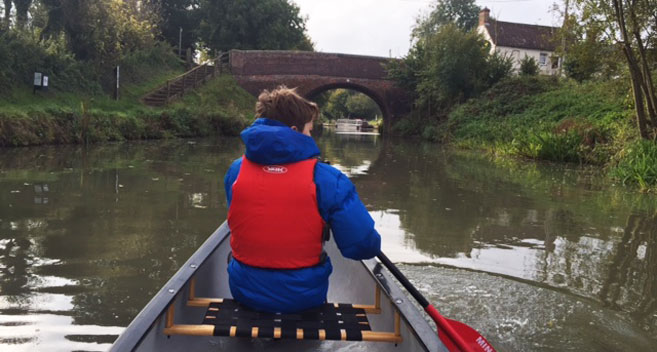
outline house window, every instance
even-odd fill
[[[539,60],[539,65],[544,66],[542,65],[546,65],[547,61],[547,53],[540,53]]]
[[[558,69],[559,67],[559,62],[560,60],[558,56],[553,56],[549,59],[551,59],[551,65],[552,69]]]

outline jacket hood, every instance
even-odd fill
[[[257,118],[252,125],[241,132],[241,137],[246,147],[246,157],[251,161],[260,164],[281,164],[295,162],[318,156],[320,152],[313,138],[293,130],[286,125],[278,121],[265,118]]]

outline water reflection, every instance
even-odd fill
[[[351,177],[383,236],[383,249],[394,261],[408,263],[403,269],[444,313],[466,322],[487,334],[492,342],[509,350],[647,350],[657,336],[657,218],[654,197],[607,187],[589,169],[494,160],[478,154],[449,151],[434,145],[376,137],[325,133],[318,141],[324,157]],[[86,148],[63,146],[5,149],[0,157],[0,343],[3,350],[34,350],[37,344],[48,344],[50,350],[103,350],[226,216],[222,177],[230,162],[243,153],[237,139],[216,140],[127,143]]]
[[[0,158],[0,318],[0,338],[3,344],[14,344],[16,350],[34,350],[37,345],[46,343],[49,351],[88,350],[103,350],[131,320],[159,288],[225,217],[224,195],[219,181],[228,165],[241,152],[234,143],[209,141],[205,143],[189,144],[184,141],[108,145],[89,148],[57,147],[10,149]]]

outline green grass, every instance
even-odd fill
[[[637,185],[643,191],[648,191],[657,189],[657,145],[654,141],[638,140],[631,143],[619,153],[617,164],[612,169],[610,174],[625,184]]]

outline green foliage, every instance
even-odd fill
[[[496,52],[488,57],[488,63],[487,86],[489,87],[506,78],[511,76],[514,70],[513,67],[513,58]]]
[[[657,139],[657,96],[653,93],[657,89],[652,78],[656,67],[652,52],[657,41],[657,27],[655,23],[655,16],[657,5],[654,1],[639,1],[617,0],[608,1],[590,0],[575,0],[574,5],[581,17],[585,27],[583,31],[587,34],[599,35],[603,45],[609,48],[617,48],[622,52],[626,71],[624,75],[629,82],[635,87],[641,87],[641,89],[632,89],[632,93],[636,115],[636,125],[642,139]],[[609,60],[619,60],[618,56],[614,55]],[[580,73],[586,77],[587,70],[583,69]]]
[[[137,84],[149,80],[153,77],[169,71],[180,70],[182,67],[179,60],[172,51],[169,45],[158,41],[154,46],[139,50],[132,51],[123,57],[119,63],[121,72],[121,80],[124,84],[129,83]]]
[[[382,116],[380,109],[376,103],[372,99],[366,95],[361,93],[356,93],[349,97],[346,103],[346,107],[352,116],[362,119],[371,120],[375,119],[377,115]]]
[[[591,16],[590,12],[578,11],[570,14],[558,31],[556,41],[562,43],[558,50],[559,55],[565,56],[564,68],[567,76],[581,82],[597,77],[607,79],[619,74],[619,62],[623,61],[622,53],[605,40],[604,23]]]
[[[539,68],[537,63],[535,59],[526,55],[525,56],[520,62],[519,72],[521,75],[528,76],[534,76],[538,75],[539,71]]]
[[[425,18],[418,18],[417,23],[412,34],[415,39],[422,39],[430,36],[436,33],[441,27],[449,24],[453,24],[463,31],[468,31],[476,27],[478,23],[478,17],[480,9],[476,4],[474,0],[437,0],[431,13]]]
[[[138,49],[151,46],[155,39],[155,27],[151,22],[141,19],[126,2],[120,0],[98,1],[67,0],[55,1],[43,1],[48,9],[48,22],[42,33],[43,38],[50,38],[55,37],[62,33],[66,34],[66,41],[70,50],[78,60],[91,62],[99,74],[104,70],[112,69],[124,54]]]
[[[625,184],[634,184],[639,186],[641,190],[657,189],[657,145],[654,141],[642,140],[637,140],[619,153],[619,160],[617,164],[611,171],[611,175]]]
[[[397,82],[399,86],[413,92],[414,110],[422,113],[435,121],[444,118],[453,107],[478,95],[492,85],[511,75],[513,66],[511,58],[497,54],[489,55],[490,49],[485,39],[475,31],[464,32],[456,23],[446,23],[440,25],[435,33],[424,34],[418,39],[405,58],[400,62],[392,62],[387,67],[389,77]],[[414,131],[418,134],[422,133],[420,129],[406,127],[392,128],[398,131]],[[420,113],[415,113],[410,118],[416,120]],[[420,125],[420,120],[411,125]]]
[[[186,48],[195,47],[198,40],[198,26],[201,13],[198,8],[199,4],[199,0],[146,0],[145,3],[148,14],[152,19],[152,23],[156,23],[162,38],[173,47],[177,48],[180,40],[183,52]]]
[[[286,0],[200,0],[200,9],[201,17],[199,29],[199,37],[205,46],[211,50],[226,51],[232,49],[261,49],[284,50],[312,50],[313,46],[306,32],[306,20],[300,15],[298,6]]]
[[[51,88],[64,91],[79,90],[98,92],[100,87],[95,81],[95,74],[90,67],[75,60],[73,56],[66,48],[65,40],[62,36],[40,41],[28,32],[6,31],[5,33],[0,32],[0,72],[0,90],[8,91],[13,87],[20,85],[31,87],[35,70],[49,75]]]
[[[123,99],[117,102],[103,96],[84,96],[79,92],[53,95],[45,94],[33,96],[29,90],[14,89],[14,95],[4,100],[0,96],[0,146],[13,146],[58,143],[89,143],[129,139],[142,139],[220,135],[237,135],[249,122],[253,116],[254,98],[238,86],[231,76],[221,76],[186,96],[183,100],[164,108],[149,108],[138,102],[139,94],[124,94]],[[151,89],[168,76],[164,75],[144,84],[125,84],[125,89],[131,92],[143,92]]]
[[[556,133],[548,131],[533,132],[519,136],[511,142],[512,148],[512,152],[517,155],[537,159],[561,162],[580,162],[583,158],[580,154],[584,137],[574,130],[570,130],[563,133]]]
[[[488,53],[486,43],[483,38],[474,32],[466,33],[460,30],[454,25],[445,25],[435,35],[417,44],[425,46],[422,69],[418,72],[419,80],[416,90],[418,95],[418,104],[424,106],[431,105],[450,106],[462,102],[475,95],[481,91],[487,79],[487,59]]]

